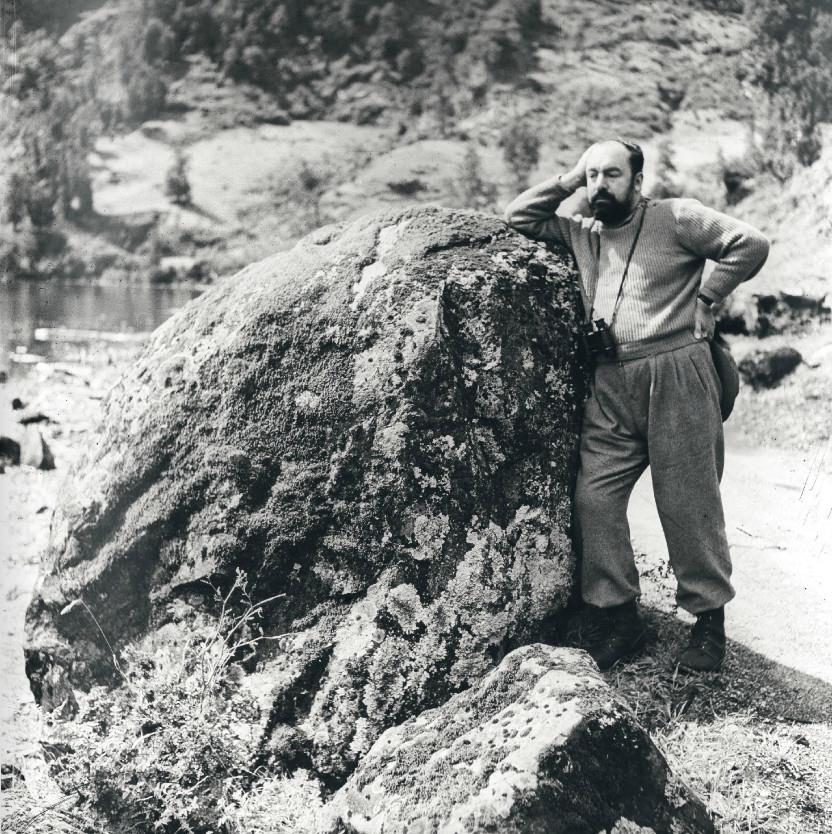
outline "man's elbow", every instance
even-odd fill
[[[771,244],[769,239],[763,234],[754,228],[746,235],[746,253],[747,275],[743,280],[747,281],[755,277],[760,271],[766,262],[770,251]]]
[[[519,231],[522,221],[518,210],[514,202],[514,201],[506,206],[503,213],[503,220],[508,226]]]
[[[770,253],[771,243],[768,237],[755,229],[755,233],[752,237],[752,249],[756,266],[755,272],[759,271],[765,263]]]

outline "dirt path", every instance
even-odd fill
[[[737,596],[726,609],[727,628],[731,639],[776,662],[832,685],[832,525],[832,443],[821,444],[807,453],[748,447],[740,436],[728,431],[725,473],[722,488]],[[630,505],[630,522],[635,549],[666,558],[666,547],[653,500],[648,472],[638,483]]]

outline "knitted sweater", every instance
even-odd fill
[[[588,309],[591,304],[593,320],[602,317],[610,324],[624,268],[644,210],[644,222],[631,261],[618,310],[611,331],[620,344],[642,339],[669,335],[693,329],[696,297],[699,291],[715,301],[720,301],[742,282],[754,276],[764,264],[769,250],[769,240],[753,227],[707,207],[693,199],[646,199],[626,223],[608,228],[601,221],[578,214],[568,217],[555,214],[557,207],[571,192],[561,186],[557,177],[522,192],[506,209],[505,220],[511,227],[534,239],[559,242],[572,251],[580,273]],[[703,286],[702,275],[706,258],[717,262]]]

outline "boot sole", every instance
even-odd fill
[[[724,662],[724,658],[712,667],[706,668],[699,668],[686,665],[679,661],[674,665],[679,671],[688,674],[704,674],[716,672],[721,670]]]

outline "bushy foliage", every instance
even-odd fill
[[[483,211],[494,211],[497,203],[497,189],[495,184],[487,179],[483,172],[480,157],[474,145],[470,142],[466,148],[459,172],[451,186],[461,207]]]
[[[162,111],[165,105],[167,94],[167,85],[160,72],[151,67],[139,65],[134,71],[130,73],[126,83],[126,115],[129,122],[140,122],[155,117]]]
[[[62,101],[58,99],[53,107],[28,121],[18,138],[22,152],[12,164],[4,197],[4,215],[16,227],[27,216],[36,227],[50,226],[59,214],[65,216],[89,212],[92,208],[92,192],[90,171],[86,157],[89,147],[89,140],[81,123],[83,112],[67,119],[61,118]]]
[[[175,160],[173,164],[166,174],[166,193],[171,199],[174,204],[185,206],[191,204],[191,191],[190,184],[187,173],[187,160],[184,154],[181,150],[177,150]]]
[[[351,67],[373,67],[376,80],[388,80],[393,88],[403,81],[413,82],[410,91],[399,90],[399,95],[421,101],[423,110],[431,102],[437,76],[442,77],[445,95],[456,115],[467,103],[470,78],[482,67],[487,79],[506,80],[530,68],[534,53],[532,43],[542,29],[540,0],[468,0],[440,6],[426,2],[362,0],[215,0],[144,0],[139,4],[122,0],[120,60],[123,84],[137,86],[134,76],[146,78],[146,67],[156,68],[164,78],[165,64],[197,52],[208,57],[231,79],[257,84],[291,105],[295,91],[299,100],[310,99],[319,116],[336,103],[338,90],[352,82]],[[150,108],[129,108],[130,119],[151,117]],[[152,96],[138,96],[150,102]]]
[[[482,22],[472,41],[473,51],[483,56],[486,66],[497,79],[509,78],[528,70],[532,66],[533,53],[528,44],[529,35],[540,22],[541,16],[540,0],[524,0],[518,3],[511,0],[499,0],[484,14]]]
[[[528,117],[515,116],[506,123],[500,133],[499,140],[507,166],[512,176],[512,184],[515,190],[521,191],[528,187],[530,174],[538,163],[541,140],[538,132]]]
[[[112,659],[123,682],[115,690],[95,689],[82,703],[80,714],[61,727],[71,749],[55,762],[52,769],[64,790],[81,792],[92,810],[131,830],[154,830],[188,832],[237,832],[243,830],[233,822],[241,801],[259,774],[253,772],[250,757],[259,725],[260,709],[255,700],[240,684],[243,675],[240,664],[251,658],[258,642],[265,639],[260,630],[260,614],[266,601],[254,604],[249,596],[245,579],[240,575],[225,595],[215,590],[216,620],[191,622],[191,637],[182,645],[159,639],[156,645],[128,649]]]
[[[782,179],[789,177],[795,162],[807,166],[818,158],[821,145],[819,123],[832,121],[832,0],[760,0],[746,5],[748,18],[753,30],[760,59],[752,70],[751,78],[765,92],[768,107],[764,117],[764,147],[769,169]]]
[[[725,201],[729,206],[737,203],[752,194],[755,177],[766,168],[766,158],[750,139],[743,153],[726,155],[722,152],[719,153],[718,164],[719,173],[724,190]]]
[[[12,161],[3,202],[3,214],[16,227],[27,217],[35,227],[47,227],[59,216],[87,213],[92,210],[91,176],[87,160],[97,128],[97,112],[89,103],[81,82],[69,84],[63,83],[60,68],[64,60],[56,43],[42,32],[28,37],[20,36],[17,82],[13,87],[17,100],[17,117],[6,136],[19,149]]]
[[[319,813],[322,803],[319,786],[303,771],[296,771],[292,776],[272,775],[234,797],[235,803],[229,814],[232,830],[241,834],[320,834]]]
[[[677,171],[674,160],[674,153],[670,139],[665,139],[658,144],[657,151],[657,157],[654,183],[650,190],[651,197],[661,199],[682,196],[682,190],[675,182]]]

